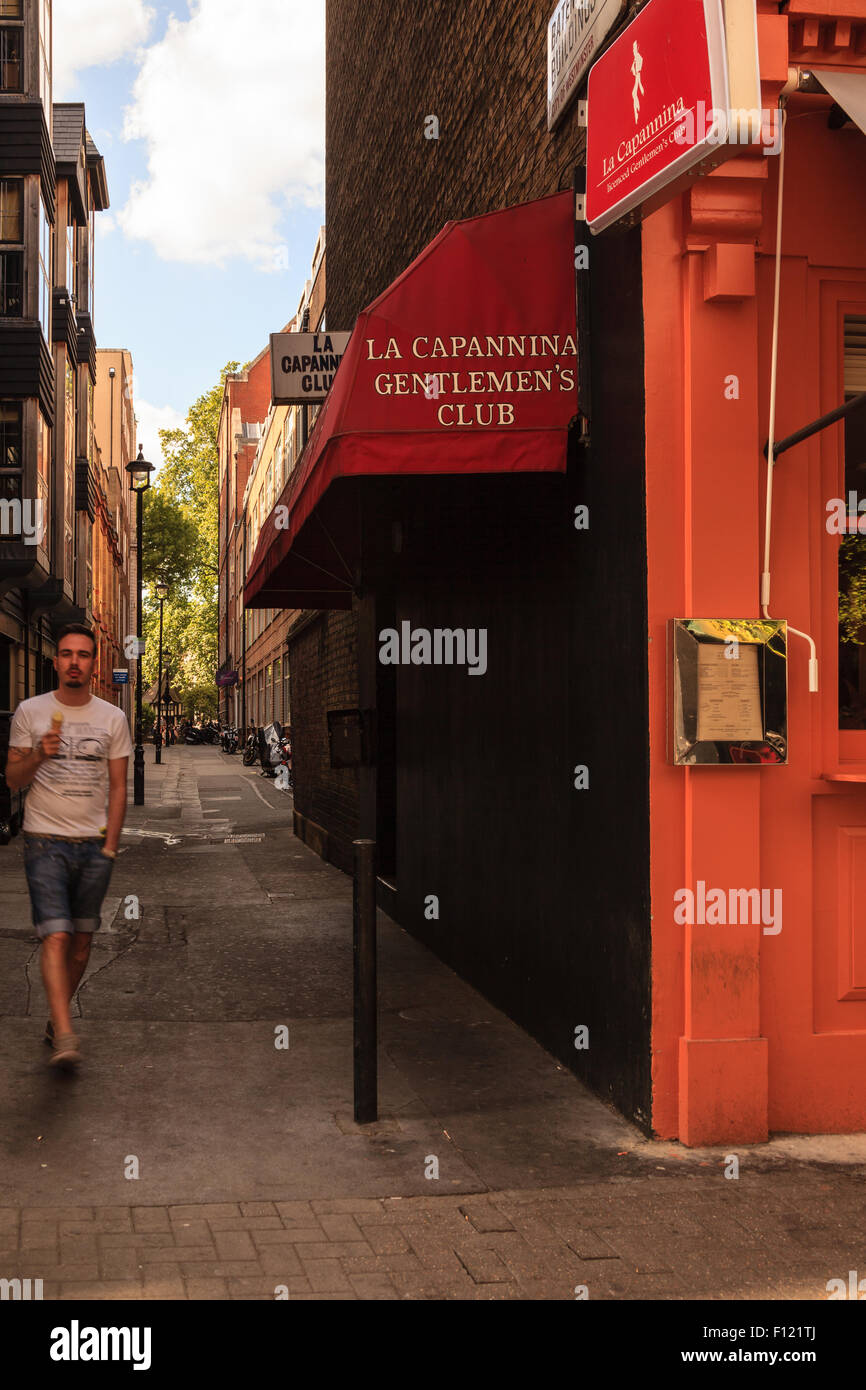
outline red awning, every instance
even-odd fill
[[[506,210],[448,224],[401,276],[359,316],[341,363],[299,463],[261,532],[246,580],[243,603],[250,607],[349,607],[357,580],[353,534],[358,524],[345,479],[368,476],[497,473],[566,471],[567,431],[578,410],[574,267],[574,197],[567,191]]]

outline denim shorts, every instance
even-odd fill
[[[40,939],[59,932],[91,933],[99,928],[102,904],[110,882],[114,861],[101,853],[102,841],[66,841],[24,833],[24,865],[31,900],[33,924]]]

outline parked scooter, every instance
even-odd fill
[[[287,778],[287,788],[292,790],[294,785],[293,776],[292,749],[291,736],[290,731],[283,729],[279,741],[281,767],[286,768]]]
[[[281,762],[280,749],[280,734],[279,725],[271,723],[259,731],[259,755],[263,774],[270,777],[275,777]]]

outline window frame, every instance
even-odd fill
[[[0,93],[9,94],[21,94],[24,90],[24,69],[25,63],[24,40],[24,20],[16,21],[11,17],[0,22]],[[17,59],[9,58],[6,54],[7,39],[14,35],[17,39],[18,49]],[[5,80],[6,69],[17,62],[18,72],[18,85],[11,85]]]
[[[0,318],[24,318],[24,282],[25,260],[24,221],[24,208],[26,187],[24,177],[0,177],[0,258],[3,268],[0,272]],[[10,216],[3,213],[4,196],[13,185],[21,191],[18,210],[18,236],[8,237],[3,234],[6,229],[5,224]],[[17,298],[11,302],[17,304],[17,312],[13,312],[8,306],[6,265],[17,263]]]

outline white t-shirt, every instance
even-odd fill
[[[85,705],[71,706],[60,703],[51,691],[23,701],[16,710],[10,727],[9,746],[25,750],[36,749],[43,734],[50,732],[52,715],[57,711],[63,716],[58,757],[43,760],[26,795],[23,828],[26,833],[77,836],[97,836],[106,824],[108,789],[107,760],[130,756],[133,750],[127,720],[119,708],[95,696]]]

